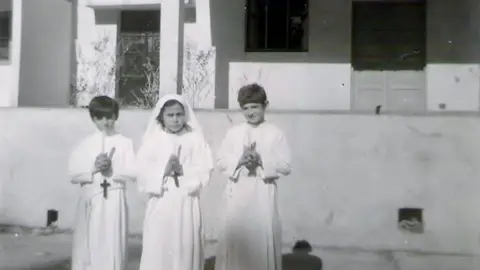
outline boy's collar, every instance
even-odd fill
[[[119,133],[115,130],[113,130],[111,134],[106,134],[105,132],[105,136],[107,137],[110,137],[118,134]],[[104,134],[103,132],[97,129],[95,133],[95,134],[100,135]]]
[[[256,128],[262,125],[267,121],[265,120],[263,120],[263,121],[259,123],[254,125],[255,124],[251,124],[247,121],[245,121],[245,124],[250,127],[255,128]]]

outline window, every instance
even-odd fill
[[[247,0],[246,7],[246,52],[260,51],[300,52],[308,50],[308,35],[307,31],[308,15],[308,0]]]
[[[394,3],[386,2],[354,2],[353,8],[352,43],[352,64],[355,70],[423,70],[426,64],[426,5],[424,1],[415,1]]]
[[[117,58],[117,65],[119,77],[118,84],[118,96],[125,105],[138,106],[150,106],[143,103],[149,102],[152,88],[158,91],[158,83],[159,77],[158,73],[160,40],[160,10],[141,10],[137,11],[121,11],[120,25]]]
[[[11,29],[11,11],[4,11],[0,12],[0,60],[7,60],[9,59],[10,51]]]

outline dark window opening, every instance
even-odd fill
[[[4,11],[0,12],[0,60],[7,60],[10,58],[10,54],[11,32],[11,11]]]
[[[50,227],[53,224],[58,221],[58,211],[53,209],[49,209],[47,212],[47,218],[46,227]]]
[[[308,0],[247,0],[246,5],[246,52],[259,51],[272,51],[299,52],[308,50],[308,33],[307,29],[308,17]]]
[[[426,1],[412,0],[408,2],[353,2],[352,27],[352,64],[355,70],[423,70],[426,64]]]
[[[118,85],[118,97],[122,102],[123,105],[138,106],[152,106],[148,102],[152,99],[153,91],[158,91],[158,84],[159,76],[158,72],[159,62],[160,36],[160,10],[145,10],[131,11],[123,10],[121,13],[117,51]]]
[[[402,208],[398,209],[398,225],[400,229],[414,233],[421,233],[424,231],[423,210],[424,209],[418,208]]]

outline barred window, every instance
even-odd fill
[[[246,7],[246,52],[257,51],[284,51],[288,52],[295,51],[308,51],[308,35],[307,31],[308,15],[308,0],[247,0]]]
[[[10,54],[11,32],[11,11],[4,11],[0,12],[0,60],[7,60],[10,58]]]

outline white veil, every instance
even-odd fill
[[[158,132],[163,132],[162,126],[158,123],[156,119],[165,103],[170,100],[175,100],[179,102],[183,105],[185,111],[186,117],[186,121],[187,125],[191,128],[193,132],[202,132],[200,125],[195,115],[193,110],[186,100],[182,96],[175,94],[168,94],[159,99],[159,100],[154,108],[148,121],[147,127],[144,134],[142,138],[142,144]]]

